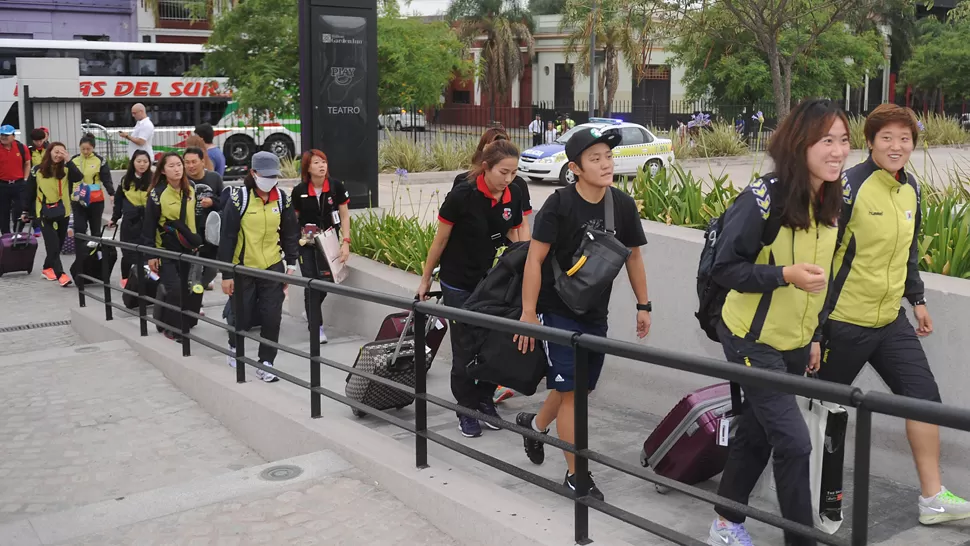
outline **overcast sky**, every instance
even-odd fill
[[[410,14],[417,13],[423,15],[432,15],[442,13],[446,10],[451,0],[412,0],[410,6],[404,6],[402,1],[402,11],[406,14]]]

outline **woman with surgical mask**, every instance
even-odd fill
[[[300,228],[290,198],[277,184],[280,171],[279,157],[269,152],[258,152],[252,158],[252,167],[242,188],[231,188],[230,199],[225,206],[218,255],[220,261],[253,268],[293,274],[296,270],[299,253]],[[236,310],[233,302],[228,311],[228,323],[238,330],[248,330],[255,316],[260,318],[262,338],[278,343],[285,292],[283,283],[245,276],[235,277],[232,271],[222,271],[222,290],[231,297],[237,290],[242,292],[242,307]],[[273,367],[277,349],[261,343],[257,355],[264,366]],[[266,382],[279,381],[274,374],[257,369],[256,376]],[[229,351],[235,355],[235,335],[229,333]],[[230,366],[235,367],[235,358],[231,355],[228,360]]]

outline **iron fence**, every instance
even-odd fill
[[[726,362],[584,334],[550,328],[341,285],[221,262],[119,241],[77,234],[80,245],[89,241],[136,253],[136,263],[143,263],[150,257],[179,262],[182,307],[177,307],[144,295],[145,268],[137,268],[138,292],[111,285],[109,260],[103,260],[102,279],[80,274],[77,284],[80,307],[85,307],[89,298],[104,304],[105,320],[112,321],[115,309],[139,317],[140,336],[148,336],[148,323],[168,328],[146,312],[150,303],[179,313],[182,355],[189,357],[194,342],[236,359],[236,382],[246,382],[246,366],[274,374],[281,379],[308,390],[311,418],[322,418],[321,397],[327,397],[414,434],[415,466],[428,468],[428,441],[574,501],[574,536],[577,544],[589,544],[589,508],[680,545],[701,546],[702,542],[622,508],[590,497],[589,461],[595,462],[623,473],[735,511],[778,528],[831,545],[860,546],[867,544],[872,418],[873,412],[970,431],[970,410],[883,393],[865,392],[858,388],[732,364]],[[589,447],[588,401],[588,353],[601,353],[654,365],[837,403],[857,409],[854,463],[851,536],[846,539],[725,498],[699,488],[669,479]],[[311,317],[309,353],[282,345],[184,308],[188,295],[188,264],[232,271],[235,277],[249,277],[299,286],[311,292],[311,305],[318,305],[320,291],[413,312],[414,347],[425,346],[425,327],[430,316],[575,347],[575,439],[573,444],[458,405],[426,392],[427,355],[420,350],[414,352],[414,387],[388,380],[321,356],[318,319]],[[497,426],[576,455],[576,491],[427,429],[429,403]],[[356,401],[321,385],[321,364],[414,395],[415,407],[413,422]],[[246,356],[246,339],[267,344],[309,362],[310,378],[308,382]],[[208,323],[235,336],[236,353],[189,332],[187,318]],[[139,307],[133,311],[111,300],[114,291],[138,297]],[[233,294],[233,306],[242,309],[242,290]],[[103,289],[100,295],[85,288],[89,286]]]

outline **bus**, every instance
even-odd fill
[[[101,141],[100,149],[112,158],[124,158],[128,143],[118,137],[118,131],[129,131],[134,123],[130,113],[131,105],[142,102],[156,128],[152,143],[156,156],[182,148],[198,123],[210,123],[215,129],[215,144],[223,148],[228,166],[247,167],[253,154],[261,150],[272,151],[282,158],[292,158],[300,147],[300,121],[265,119],[252,124],[238,114],[237,104],[233,102],[225,78],[196,79],[184,76],[189,69],[203,62],[204,46],[196,44],[0,39],[0,124],[9,124],[19,128],[19,87],[16,71],[16,58],[78,58],[80,78],[79,86],[82,127]]]

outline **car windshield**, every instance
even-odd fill
[[[571,129],[566,132],[558,138],[557,137],[556,142],[560,144],[564,144],[576,133],[581,130],[590,128],[596,126],[592,125],[585,124],[583,125],[578,125]]]

